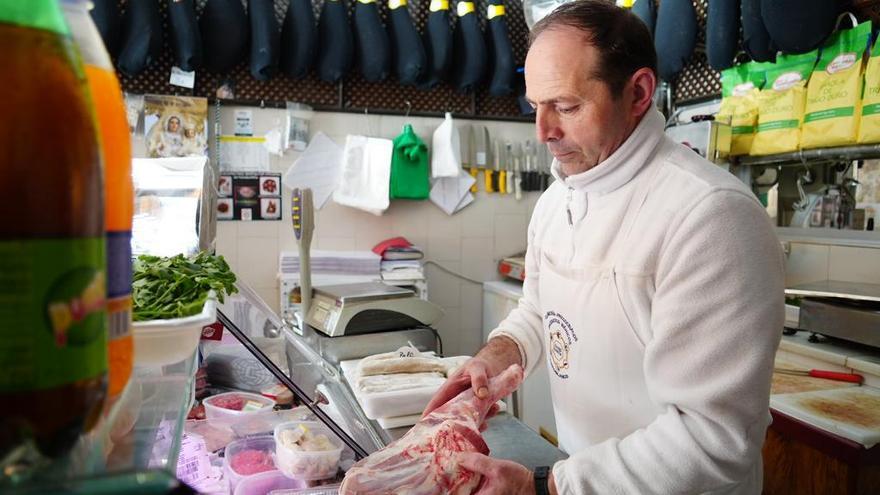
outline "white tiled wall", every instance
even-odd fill
[[[475,202],[451,218],[429,201],[395,200],[382,217],[332,203],[332,199],[316,215],[316,226],[312,248],[317,249],[342,250],[368,250],[380,241],[400,234],[426,251],[426,259],[435,261],[449,269],[479,281],[498,279],[496,264],[501,257],[524,251],[526,244],[526,230],[530,214],[539,195],[527,192],[519,202],[513,196],[485,195],[481,186]],[[283,208],[284,220],[273,222],[218,222],[216,251],[225,256],[237,274],[260,294],[271,307],[278,309],[278,259],[280,251],[296,249],[288,208]],[[445,314],[437,327],[443,339],[446,355],[473,354],[481,344],[481,286],[454,276],[432,265],[426,267],[430,299],[444,308]],[[384,116],[335,113],[316,113],[310,124],[311,132],[321,131],[342,146],[347,134],[364,134],[392,138],[401,132],[404,123],[411,123],[415,131],[430,147],[432,133],[442,120],[436,118]],[[491,137],[514,141],[535,140],[533,124],[479,121],[489,129]],[[262,135],[282,122],[284,111],[273,109],[252,109],[254,116],[254,135]],[[271,157],[272,171],[285,172],[299,155],[291,150],[282,157]],[[220,113],[223,132],[232,132],[235,107],[225,107]],[[290,190],[285,187],[284,204],[290,204]],[[135,144],[135,152],[143,156],[143,146]],[[459,125],[475,122],[459,120]]]

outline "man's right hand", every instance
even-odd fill
[[[494,375],[488,362],[479,356],[470,359],[454,372],[438,390],[426,407],[423,413],[424,417],[453,398],[469,388],[473,388],[477,397],[483,399],[487,398],[489,394],[488,387],[488,380]]]
[[[509,338],[505,336],[500,336],[491,339],[475,356],[464,363],[457,371],[452,374],[436,393],[424,410],[422,418],[427,415],[467,389],[472,388],[478,398],[485,399],[489,397],[488,380],[512,364],[523,365],[517,345]]]

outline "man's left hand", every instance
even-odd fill
[[[482,480],[477,490],[473,495],[535,495],[533,473],[526,467],[511,461],[495,459],[479,453],[465,452],[456,456],[460,467],[481,475]]]

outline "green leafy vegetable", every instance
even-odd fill
[[[215,290],[219,301],[223,302],[225,294],[232,294],[238,291],[234,286],[235,278],[223,256],[215,256],[203,251],[190,258],[179,255],[170,258],[146,255],[141,255],[134,261],[132,292],[134,321],[177,318],[195,315],[201,312],[210,290]]]

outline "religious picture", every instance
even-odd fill
[[[154,95],[144,95],[145,142],[149,156],[153,158],[189,156],[203,156],[207,154],[207,99],[203,98]]]

